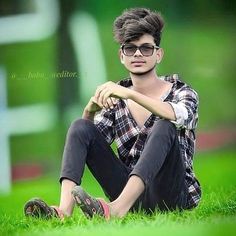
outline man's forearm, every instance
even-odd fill
[[[95,114],[94,112],[90,112],[85,109],[84,109],[82,117],[84,119],[91,120],[93,123]]]
[[[163,102],[160,100],[156,100],[139,93],[135,91],[130,90],[129,93],[129,98],[136,102],[154,114],[166,119],[171,120],[176,120],[175,114],[173,109],[170,104],[166,103],[168,102]]]

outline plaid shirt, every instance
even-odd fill
[[[200,185],[193,171],[193,157],[195,145],[195,130],[198,119],[198,96],[196,92],[186,84],[179,80],[178,75],[174,74],[175,75],[159,77],[167,81],[173,83],[172,89],[169,93],[163,100],[171,105],[176,115],[176,121],[172,121],[176,125],[181,154],[186,166],[186,175],[185,179],[188,187],[188,207],[191,208],[197,206],[200,200],[201,194],[201,190]],[[150,132],[155,122],[162,118],[152,114],[149,117],[141,128],[137,124],[133,118],[128,108],[126,100],[122,99],[119,99],[115,107],[109,111],[104,109],[97,113],[94,119],[94,123],[110,145],[115,140],[119,157],[128,167],[133,168],[140,156],[143,150],[147,136]],[[131,79],[124,79],[117,83],[120,85],[126,87],[130,87],[132,83]]]

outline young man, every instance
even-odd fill
[[[114,27],[114,34],[115,38],[121,46],[119,52],[121,62],[129,72],[130,78],[122,80],[118,83],[108,82],[98,87],[95,93],[91,98],[84,110],[83,118],[73,122],[68,132],[65,146],[60,180],[61,184],[61,197],[59,207],[49,206],[40,199],[33,199],[27,202],[24,209],[27,216],[43,216],[47,217],[56,216],[61,218],[72,215],[75,203],[80,207],[86,216],[91,217],[96,213],[106,218],[113,217],[123,217],[130,211],[141,209],[151,213],[156,209],[162,210],[189,209],[196,207],[200,200],[201,192],[199,183],[195,177],[192,166],[195,141],[195,130],[198,118],[198,97],[196,92],[180,80],[178,75],[160,76],[156,75],[156,65],[161,62],[163,55],[163,50],[160,46],[161,34],[164,23],[159,13],[154,12],[144,8],[135,8],[126,11],[115,20]],[[103,189],[110,202],[94,198],[85,192],[80,186],[84,170],[86,164]],[[118,159],[109,145],[115,140],[118,148]]]

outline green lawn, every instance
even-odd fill
[[[156,212],[153,216],[147,216],[142,213],[136,214],[130,214],[123,219],[114,219],[107,223],[103,219],[97,218],[91,221],[86,219],[77,208],[73,217],[62,222],[55,219],[49,221],[26,219],[23,215],[23,206],[25,201],[34,196],[38,196],[43,198],[50,204],[56,204],[59,199],[59,186],[55,175],[42,178],[34,181],[20,182],[14,184],[12,194],[8,196],[0,196],[0,235],[110,235],[194,235],[235,235],[236,229],[236,173],[235,169],[236,163],[236,151],[232,149],[200,153],[196,154],[195,167],[196,173],[202,185],[203,191],[203,197],[200,206],[192,211],[165,213]],[[97,184],[93,184],[93,178],[86,172],[83,182],[83,186],[92,194],[96,196],[103,196],[101,190]]]

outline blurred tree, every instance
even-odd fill
[[[59,111],[62,117],[67,107],[73,103],[77,102],[78,88],[78,78],[68,76],[66,72],[74,73],[77,72],[76,60],[75,58],[74,51],[68,29],[68,22],[75,9],[76,0],[70,0],[69,2],[65,0],[59,0],[60,8],[60,20],[58,32],[58,72],[61,75],[57,77],[58,83],[58,93]]]
[[[106,19],[111,17],[113,18],[119,14],[125,9],[132,7],[148,7],[163,12],[166,17],[170,19],[181,20],[186,20],[190,18],[196,20],[210,19],[208,17],[221,15],[230,16],[230,15],[235,16],[236,10],[236,1],[214,0],[195,0],[191,1],[185,0],[174,0],[170,1],[160,0],[151,0],[147,1],[143,0],[136,0],[135,2],[132,0],[128,0],[124,1],[116,0],[111,1],[107,0],[100,1],[94,0],[82,1],[76,1],[77,8],[88,11],[99,19]],[[106,12],[106,14],[103,13]]]
[[[34,9],[34,5],[32,0],[21,0],[23,1],[17,0],[1,0],[0,3],[0,16],[15,15],[15,14],[24,13],[32,12]]]

